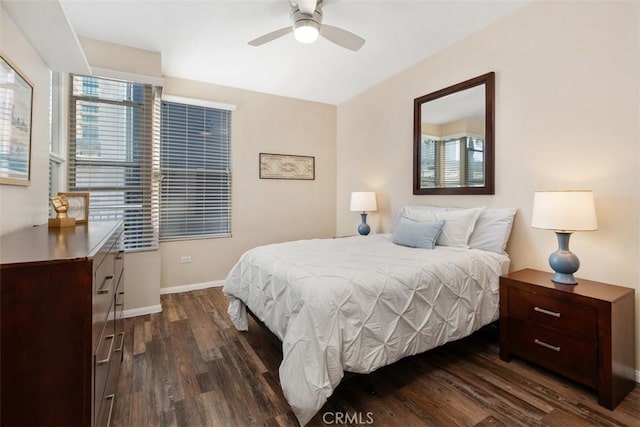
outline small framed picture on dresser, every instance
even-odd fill
[[[57,196],[64,196],[68,202],[68,209],[67,213],[68,217],[76,218],[76,223],[87,223],[89,215],[89,192],[60,192]]]

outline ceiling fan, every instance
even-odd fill
[[[297,41],[304,43],[311,43],[315,41],[319,35],[333,43],[344,48],[354,51],[358,50],[364,45],[365,40],[355,34],[341,28],[325,24],[322,24],[322,0],[297,0],[297,4],[294,0],[290,0],[291,6],[291,10],[290,14],[292,25],[274,31],[261,36],[248,42],[252,46],[260,46],[293,32]]]

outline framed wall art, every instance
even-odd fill
[[[30,159],[31,149],[33,85],[0,53],[0,184],[23,185],[30,185]]]
[[[304,180],[315,180],[315,157],[309,156],[288,155],[265,153],[259,153],[259,175],[260,179],[281,179]]]
[[[60,192],[57,196],[65,196],[68,202],[68,207],[67,216],[70,217],[75,218],[76,223],[87,223],[89,215],[89,192]]]

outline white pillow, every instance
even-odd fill
[[[469,239],[469,248],[481,249],[498,253],[504,253],[509,239],[515,214],[518,209],[512,208],[503,208],[501,209],[486,209],[482,211],[476,223],[475,228]]]
[[[401,217],[404,216],[410,218],[415,219],[416,216],[420,216],[420,212],[431,211],[446,211],[450,208],[445,207],[431,206],[409,205],[405,205],[397,211],[395,215],[392,223],[390,232],[393,233],[396,229]]]
[[[425,221],[444,220],[445,223],[441,233],[437,240],[436,244],[442,246],[461,247],[468,248],[469,239],[474,229],[477,220],[484,208],[480,208],[448,210],[412,210],[410,214],[405,213],[405,216],[418,221]]]

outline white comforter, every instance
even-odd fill
[[[342,379],[344,371],[367,373],[406,357],[463,337],[498,318],[499,275],[508,272],[509,260],[508,256],[480,250],[453,248],[437,246],[434,250],[408,248],[393,244],[388,233],[362,237],[298,241],[257,247],[245,253],[226,278],[223,290],[230,300],[228,312],[237,330],[248,330],[246,305],[283,341],[283,360],[279,370],[282,389],[301,425],[305,425],[322,406]]]

